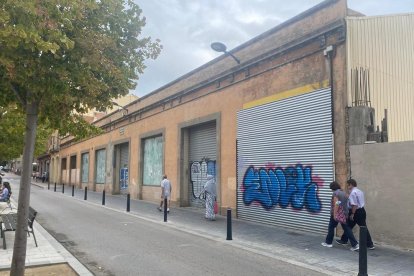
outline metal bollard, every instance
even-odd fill
[[[56,183],[55,181],[54,188],[54,192],[56,192]]]
[[[129,212],[130,212],[130,195],[128,192],[127,197],[127,207],[126,211]]]
[[[105,190],[103,190],[102,199],[102,205],[105,205]]]
[[[50,190],[50,183],[48,183],[48,190]]]
[[[367,227],[365,226],[361,226],[360,229],[359,251],[359,271],[358,276],[368,276],[367,271]]]
[[[87,200],[87,185],[85,188],[84,196],[84,200]]]
[[[64,195],[64,190],[65,184],[63,182],[62,187],[62,192]]]
[[[164,200],[164,222],[167,222],[167,214],[168,210],[167,201],[167,197],[165,197]]]
[[[227,211],[227,236],[226,240],[232,240],[232,227],[231,212],[231,208],[228,208]]]
[[[72,197],[74,197],[74,187],[76,186],[72,185]]]

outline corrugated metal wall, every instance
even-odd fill
[[[239,218],[258,222],[321,233],[325,232],[329,221],[331,192],[328,185],[333,179],[333,149],[331,127],[331,93],[329,89],[324,89],[243,110],[238,113],[237,148],[237,170],[238,174],[237,193],[237,213]]]
[[[381,126],[381,121],[384,117],[384,109],[388,109],[388,141],[393,142],[414,140],[414,49],[414,14],[403,14],[399,15],[370,17],[347,17],[347,48],[348,104],[352,105],[352,95],[351,70],[363,68],[368,70],[371,101],[371,106],[375,108],[376,114],[375,123]]]
[[[120,168],[124,168],[124,165],[126,165],[128,169],[129,165],[129,143],[125,143],[121,145],[120,146]]]
[[[212,160],[216,160],[217,152],[216,129],[216,125],[215,121],[209,123],[194,127],[190,128],[190,161],[200,161],[204,158],[208,158]]]

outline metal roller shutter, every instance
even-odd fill
[[[238,113],[237,148],[237,213],[239,218],[257,222],[314,232],[325,232],[329,220],[331,192],[328,185],[333,179],[334,170],[333,165],[333,151],[331,113],[331,93],[328,88],[243,110]]]
[[[129,163],[128,165],[129,159],[129,144],[127,143],[125,143],[120,146],[120,167],[123,169],[125,164],[128,168],[129,167]]]
[[[189,157],[190,165],[189,198],[190,206],[195,207],[204,208],[205,204],[201,192],[206,179],[207,174],[211,174],[215,175],[215,166],[217,154],[216,127],[215,121],[190,128],[189,135]]]

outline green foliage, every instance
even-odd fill
[[[131,1],[121,0],[47,0],[43,1],[27,0],[0,0],[0,107],[13,103],[20,104],[23,110],[27,103],[35,103],[38,107],[40,117],[40,125],[47,121],[49,127],[59,129],[63,133],[70,131],[74,136],[83,137],[95,132],[80,119],[79,115],[93,108],[102,109],[110,105],[110,100],[126,94],[135,87],[138,76],[145,68],[144,61],[149,58],[156,59],[161,49],[158,39],[154,41],[149,38],[139,38],[145,20],[138,6]]]
[[[143,72],[145,59],[157,57],[161,49],[158,41],[152,42],[150,38],[138,38],[145,21],[138,6],[131,0],[0,0],[0,107],[4,109],[17,105],[16,117],[20,109],[26,117],[22,173],[18,205],[19,209],[11,269],[11,275],[24,275],[26,242],[27,238],[23,222],[27,220],[27,215],[30,198],[30,172],[33,155],[35,134],[41,132],[41,128],[50,129],[58,129],[61,133],[72,132],[71,134],[80,137],[85,136],[90,128],[85,129],[86,124],[79,115],[93,108],[100,110],[111,105],[111,99],[125,95],[135,87],[138,74]],[[18,117],[10,119],[17,123]]]
[[[0,162],[6,161],[17,158],[22,154],[24,145],[24,140],[26,121],[25,113],[19,108],[14,105],[12,105],[5,108],[0,107]],[[46,122],[38,126],[35,148],[35,156],[40,155],[46,151],[47,144],[51,131],[47,123]]]

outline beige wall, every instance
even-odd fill
[[[243,46],[240,50],[240,59],[252,62],[244,67],[234,66],[234,61],[230,59],[221,59],[207,68],[202,68],[192,76],[150,96],[140,99],[135,103],[128,106],[128,116],[122,117],[114,114],[98,122],[107,132],[102,135],[84,141],[71,144],[68,139],[62,141],[60,159],[77,153],[78,167],[80,167],[80,152],[90,151],[90,189],[102,190],[104,185],[94,184],[94,164],[95,150],[99,147],[107,147],[107,158],[112,159],[113,145],[121,140],[130,139],[130,156],[129,173],[131,197],[154,201],[159,201],[160,187],[142,186],[141,165],[141,137],[156,131],[164,134],[164,171],[173,183],[172,202],[178,205],[184,201],[186,196],[184,190],[186,184],[181,180],[186,179],[185,171],[181,167],[181,127],[208,118],[217,118],[218,131],[219,201],[221,208],[236,207],[236,145],[237,113],[245,103],[311,84],[324,83],[329,79],[329,63],[323,52],[328,45],[335,45],[336,53],[334,59],[334,92],[335,114],[335,132],[337,132],[335,144],[336,172],[339,177],[346,178],[345,137],[345,118],[344,111],[346,97],[344,76],[345,66],[345,45],[340,31],[346,11],[346,1],[330,1],[330,5],[325,4],[323,9],[311,14],[303,15],[302,19],[271,32],[261,38],[263,43],[258,38],[254,39],[250,46]],[[112,192],[112,161],[108,161],[105,189]],[[214,74],[222,72],[222,65],[230,71],[221,75],[217,79],[209,80]],[[201,80],[207,80],[196,85],[190,90],[185,89]],[[325,37],[326,44],[321,44],[321,36]],[[325,26],[337,22],[335,26]],[[262,58],[265,53],[269,58]],[[177,96],[169,97],[175,93]]]
[[[414,160],[414,142],[403,142],[399,143],[366,144],[355,146],[351,146],[351,160],[352,176],[357,182],[360,189],[365,192],[368,227],[373,238],[374,242],[381,242],[409,249],[414,249],[414,220],[412,214],[414,207],[414,172],[413,168]]]
[[[235,150],[236,144],[237,111],[242,108],[243,103],[262,97],[294,88],[301,85],[326,80],[327,76],[326,72],[319,70],[315,70],[311,72],[302,73],[301,68],[310,64],[320,69],[325,67],[325,58],[322,52],[287,66],[265,72],[255,77],[230,86],[228,88],[216,90],[207,95],[190,100],[186,103],[175,106],[155,115],[139,120],[124,127],[124,134],[120,135],[120,129],[116,128],[108,133],[74,145],[68,148],[61,148],[60,157],[67,156],[69,161],[71,155],[77,154],[78,166],[80,168],[80,152],[90,149],[90,178],[89,189],[101,190],[102,186],[98,184],[94,187],[93,178],[95,149],[104,145],[107,149],[107,158],[112,158],[111,149],[114,143],[126,138],[130,138],[130,191],[133,198],[141,198],[154,201],[158,200],[160,191],[159,187],[152,187],[144,186],[140,197],[139,191],[142,181],[139,176],[141,148],[140,136],[155,130],[165,129],[165,165],[164,170],[173,183],[173,188],[172,200],[178,203],[180,194],[179,186],[179,157],[180,153],[179,124],[220,113],[220,146],[219,150],[221,171],[220,183],[221,206],[225,207],[229,206],[236,207],[236,184],[235,180],[236,172],[236,154]],[[109,177],[106,184],[107,191],[112,191],[112,184]],[[111,167],[107,165],[107,176],[111,175]],[[295,74],[295,78],[288,77]]]

